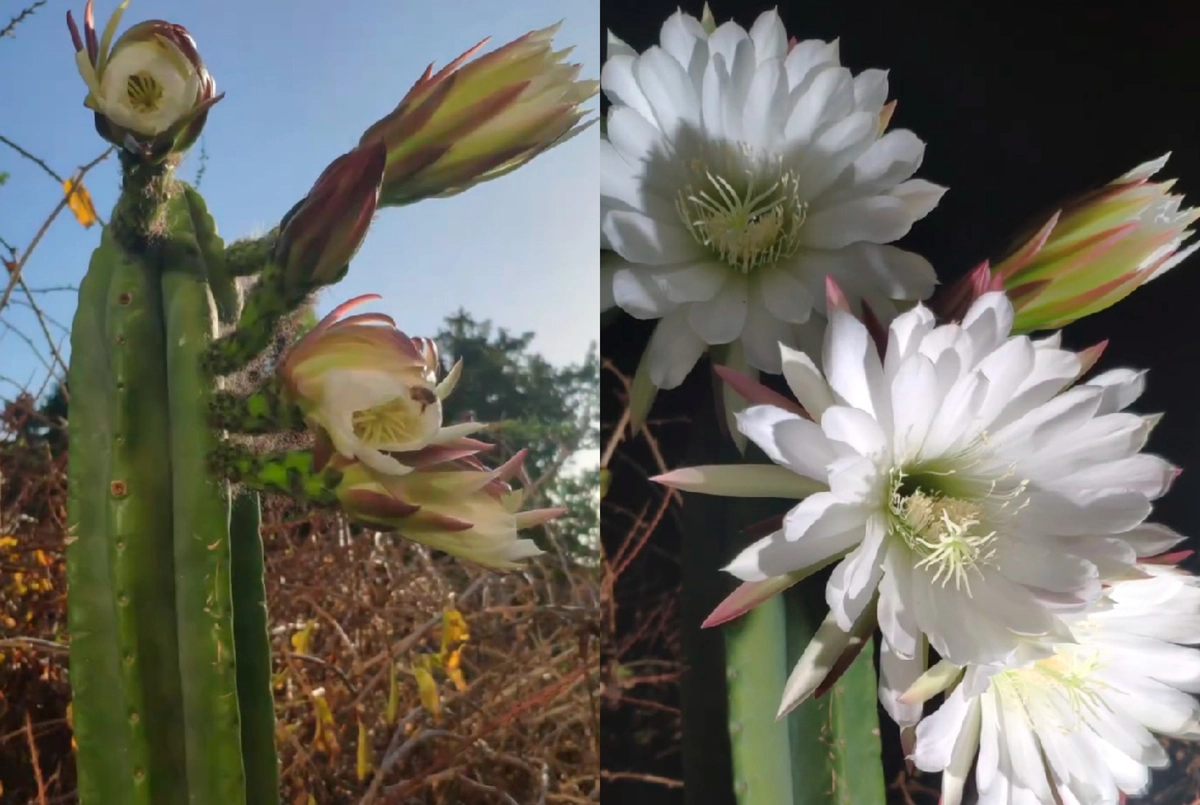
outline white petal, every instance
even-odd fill
[[[962,329],[973,341],[978,354],[985,355],[996,349],[1008,338],[1014,317],[1013,306],[1003,292],[991,292],[984,294],[972,303],[961,323]]]
[[[905,658],[896,653],[885,639],[881,645],[879,684],[879,698],[886,711],[901,728],[914,726],[920,721],[923,709],[923,704],[905,704],[900,702],[899,698],[925,670],[926,659],[923,644],[919,656]],[[881,605],[883,592],[881,587]]]
[[[668,151],[661,132],[657,127],[635,110],[626,106],[614,106],[609,109],[606,131],[607,138],[616,154],[632,169],[639,169],[636,174],[641,176],[642,163],[655,157],[662,158]]]
[[[918,305],[897,317],[890,325],[888,343],[885,359],[885,368],[888,377],[895,377],[902,363],[908,356],[917,354],[925,336],[935,328],[935,316],[923,305]]]
[[[854,79],[855,100],[857,109],[870,112],[874,115],[878,115],[887,100],[888,88],[888,71],[880,69],[867,69],[858,74]]]
[[[854,113],[837,121],[819,133],[803,151],[798,164],[798,193],[802,199],[814,199],[824,192],[853,161],[863,154],[874,140],[878,127],[877,114],[863,111]]]
[[[770,405],[754,405],[737,414],[738,429],[764,451],[771,460],[800,474],[821,481],[827,481],[829,464],[838,457],[838,452],[818,425],[795,414]]]
[[[721,55],[727,64],[731,64],[735,59],[737,51],[743,43],[750,44],[747,32],[732,20],[722,24],[708,37],[710,53]]]
[[[1100,591],[1096,566],[1076,556],[1056,550],[1050,550],[1038,543],[1027,543],[1014,539],[999,541],[995,562],[1000,573],[1010,580],[1027,586],[1058,593],[1085,591],[1094,598]]]
[[[857,534],[855,542],[862,540],[864,533],[864,525],[870,513],[859,504],[844,502],[832,493],[818,492],[804,500],[785,515],[783,531],[789,540],[822,539],[851,530]]]
[[[688,320],[693,331],[708,344],[724,344],[735,340],[741,333],[746,319],[748,298],[748,282],[746,277],[730,275],[711,299],[693,303],[688,306]]]
[[[613,287],[614,275],[618,267],[616,261],[625,261],[613,252],[602,248],[600,256],[600,305],[602,314],[616,305]]]
[[[678,303],[707,301],[715,297],[720,291],[730,277],[730,273],[722,266],[706,260],[689,263],[651,268],[649,273],[661,290],[663,296],[669,301]]]
[[[630,46],[618,37],[609,29],[606,33],[606,58],[618,56],[637,56],[636,51]]]
[[[657,220],[636,212],[615,210],[609,212],[602,223],[603,230],[614,250],[631,262],[655,265],[679,263],[704,257],[700,246],[680,222]]]
[[[1167,526],[1155,523],[1143,523],[1125,532],[1120,535],[1121,540],[1132,546],[1139,558],[1153,557],[1166,552],[1186,539],[1183,535],[1178,534]]]
[[[779,374],[781,370],[779,347],[780,343],[793,343],[795,339],[790,325],[772,314],[765,306],[761,285],[751,287],[747,316],[741,338],[746,360],[749,365],[761,371],[772,374]]]
[[[802,92],[786,124],[784,133],[790,144],[801,145],[809,143],[820,126],[828,121],[844,115],[853,108],[853,80],[849,69],[833,66],[825,66],[819,68],[807,90]]]
[[[600,191],[603,209],[608,210],[629,210],[642,213],[654,218],[665,218],[676,213],[673,203],[667,201],[653,189],[630,165],[609,140],[601,140]],[[627,108],[619,108],[633,115]]]
[[[831,389],[819,369],[807,354],[781,344],[782,373],[789,387],[799,402],[815,421],[819,421],[824,412],[835,403]]]
[[[964,727],[969,708],[969,703],[963,694],[963,688],[960,684],[947,696],[942,704],[935,712],[923,719],[917,728],[915,749],[911,757],[915,765],[921,770],[931,772],[942,771],[950,765],[954,747]]]
[[[772,61],[759,66],[755,72],[746,98],[742,121],[744,143],[754,149],[772,150],[782,134],[788,108],[788,91],[786,75],[781,61]]]
[[[926,144],[909,130],[897,129],[886,133],[872,144],[853,164],[850,170],[843,174],[822,200],[826,205],[850,199],[871,196],[890,189],[913,176],[922,163]]]
[[[660,39],[663,49],[691,73],[694,59],[707,60],[707,34],[697,18],[678,10],[664,22],[660,34]]]
[[[820,40],[804,40],[793,47],[784,60],[791,86],[796,87],[809,79],[816,68],[823,66],[836,66],[840,65],[838,41],[826,43]]]
[[[1099,488],[1132,490],[1146,496],[1149,500],[1155,500],[1165,494],[1176,475],[1176,468],[1160,457],[1147,454],[1138,454],[1114,461],[1088,466],[1060,479],[1054,486],[1060,489],[1082,491]]]
[[[776,9],[771,9],[759,15],[750,30],[749,35],[755,46],[757,64],[761,64],[766,61],[772,59],[781,59],[787,54],[787,33]]]
[[[878,618],[881,631],[887,646],[899,657],[912,658],[921,650],[921,667],[907,684],[899,689],[902,694],[924,671],[924,644],[919,627],[912,611],[911,596],[912,572],[907,555],[902,551],[888,549],[884,559],[884,572],[879,588]]]
[[[890,195],[903,201],[906,213],[910,216],[910,224],[927,216],[937,205],[948,189],[922,179],[911,179],[898,185],[892,189]]]
[[[811,538],[796,540],[788,539],[781,530],[757,541],[737,555],[724,570],[742,581],[751,582],[761,581],[817,565],[832,557],[850,550],[861,539],[861,531],[850,530],[832,534],[816,534]]]
[[[678,305],[667,297],[653,273],[646,266],[630,263],[619,256],[614,260],[609,260],[613,265],[612,293],[615,303],[635,318],[644,319],[660,318],[674,311]]]
[[[885,430],[891,429],[890,399],[883,378],[882,364],[875,344],[863,323],[846,311],[836,310],[831,312],[823,354],[823,364],[828,382],[835,395],[849,405],[873,415]]]
[[[828,249],[838,249],[857,242],[889,243],[906,235],[915,219],[902,199],[891,196],[875,196],[867,198],[854,199],[813,211],[805,223],[802,232],[804,245],[811,248]]]
[[[1144,496],[1134,492],[1101,490],[1069,499],[1048,490],[1038,490],[1030,493],[1028,506],[1022,514],[1022,525],[1033,533],[1055,534],[1065,536],[1082,536],[1092,534],[1118,534],[1140,524],[1150,513],[1151,505]]]
[[[942,794],[941,805],[960,805],[967,775],[972,767],[979,744],[980,726],[980,702],[976,699],[968,703],[968,709],[942,779]]]
[[[766,308],[773,316],[789,323],[805,323],[812,314],[814,307],[814,299],[808,288],[789,271],[779,266],[763,271],[759,280],[763,302]]]
[[[686,311],[683,307],[663,317],[657,326],[647,346],[646,358],[649,362],[650,377],[656,388],[671,389],[681,384],[705,350],[706,344],[688,327]]]
[[[616,54],[610,56],[601,69],[601,87],[614,105],[621,105],[630,107],[646,121],[655,121],[654,112],[634,76],[633,68],[637,57],[633,55]]]
[[[900,364],[891,385],[891,393],[893,413],[893,449],[895,456],[912,457],[920,455],[931,425],[942,406],[937,375],[932,362],[923,355],[915,355]]]
[[[883,460],[890,452],[890,446],[880,425],[871,415],[864,411],[856,408],[835,405],[825,411],[821,419],[821,428],[829,439],[847,445],[859,455],[878,461]]]
[[[647,100],[653,109],[660,129],[669,137],[673,138],[680,127],[685,126],[698,131],[700,124],[700,106],[696,90],[684,67],[662,48],[654,45],[641,55],[633,66],[633,72]]]
[[[867,519],[862,543],[835,567],[826,588],[826,599],[839,627],[846,631],[851,630],[867,606],[872,600],[881,578],[883,553],[888,532],[883,515],[879,514]]]
[[[1096,376],[1087,381],[1087,385],[1102,387],[1105,393],[1099,410],[1102,415],[1124,410],[1141,396],[1145,389],[1146,372],[1127,369],[1115,369]]]

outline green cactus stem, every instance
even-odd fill
[[[241,708],[241,738],[244,764],[247,770],[247,802],[253,805],[278,805],[280,792],[278,761],[275,746],[275,719],[273,697],[261,695],[272,688],[272,673],[267,605],[265,588],[263,543],[260,534],[261,511],[258,493],[241,493],[234,499],[230,518],[231,568],[238,698]]]
[[[279,770],[273,743],[274,725],[257,509],[230,511],[228,482],[210,471],[209,455],[220,445],[221,431],[208,424],[220,380],[202,369],[201,357],[214,341],[221,301],[221,283],[233,288],[231,275],[223,275],[223,245],[198,193],[171,178],[171,164],[146,166],[125,155],[122,193],[83,281],[72,334],[68,583],[73,705],[80,805],[271,805],[278,801]]]
[[[210,290],[217,308],[218,320],[224,324],[231,324],[237,321],[240,314],[241,300],[235,277],[229,272],[223,240],[218,236],[216,226],[202,197],[194,188],[184,185],[182,189],[188,207],[191,212],[191,218],[194,229],[193,235],[203,257]]]
[[[203,367],[211,376],[219,376],[233,373],[247,365],[270,345],[280,321],[303,303],[306,295],[290,298],[282,292],[282,271],[276,263],[270,263],[262,272],[258,283],[247,296],[235,331],[213,342],[203,357]]]
[[[312,468],[312,452],[299,450],[259,454],[235,444],[221,444],[213,450],[209,459],[213,472],[249,489],[283,494],[302,499],[319,506],[337,506],[337,500],[334,491],[342,479],[342,473],[332,468],[316,471]]]
[[[780,693],[787,681],[785,612],[783,600],[777,595],[725,627],[730,739],[734,772],[734,791],[739,805],[774,805],[793,802],[793,784],[787,722],[776,720]]]
[[[210,408],[210,424],[216,428],[244,434],[261,434],[304,430],[306,426],[302,411],[285,395],[281,382],[273,375],[261,388],[243,397],[226,391],[219,391],[214,394]]]
[[[73,393],[68,428],[70,451],[68,475],[68,531],[66,562],[69,596],[70,670],[73,704],[73,727],[77,745],[78,795],[83,804],[133,802],[133,763],[127,726],[128,710],[121,671],[115,596],[112,591],[108,521],[109,410],[113,407],[109,392],[108,345],[105,328],[109,306],[108,291],[113,269],[123,256],[111,229],[106,229],[80,286],[78,306],[71,331],[72,357],[68,380]]]
[[[210,298],[207,266],[197,240],[196,211],[182,192],[169,201],[170,231],[162,250],[162,294],[167,352],[166,370],[171,418],[170,446],[173,481],[174,555],[177,570],[176,615],[179,633],[179,662],[183,683],[182,719],[187,739],[187,768],[192,802],[205,805],[246,805],[246,797],[234,648],[229,535],[229,500],[227,484],[208,472],[207,457],[220,441],[207,422],[208,408],[215,380],[200,367],[200,358],[215,336],[217,324]]]
[[[178,710],[181,694],[176,627],[174,620],[175,574],[168,541],[174,523],[171,508],[163,504],[172,496],[171,456],[168,447],[171,430],[166,381],[160,277],[156,266],[141,256],[125,252],[117,262],[110,281],[106,336],[109,354],[108,395],[110,402],[109,435],[108,509],[112,592],[116,601],[119,650],[135,783],[133,804],[181,801],[187,790],[183,732],[167,714]]]
[[[824,695],[811,697],[794,710],[787,718],[792,754],[792,774],[794,782],[794,805],[885,805],[886,796],[877,706],[877,686],[871,641],[865,647],[847,670]],[[820,574],[782,593],[787,618],[787,650],[789,667],[797,661],[825,615],[824,593],[827,574]]]
[[[227,246],[225,252],[225,267],[230,276],[239,277],[258,275],[271,261],[278,234],[278,227],[263,237],[237,240]]]

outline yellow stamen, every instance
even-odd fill
[[[145,70],[129,76],[126,83],[127,97],[132,108],[143,115],[159,110],[164,98],[164,88],[153,75]]]

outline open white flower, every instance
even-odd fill
[[[679,11],[662,25],[661,44],[639,54],[611,34],[600,84],[612,103],[601,147],[602,239],[620,257],[611,276],[613,301],[635,318],[661,319],[648,348],[649,376],[657,388],[677,387],[708,346],[741,341],[749,367],[777,374],[781,369],[777,344],[802,345],[806,332],[819,343],[825,276],[834,276],[854,300],[864,299],[885,323],[896,312],[892,301],[926,299],[936,282],[932,267],[920,256],[889,246],[935,207],[945,189],[912,177],[922,160],[925,145],[910,130],[884,132],[889,115],[886,70],[867,70],[855,76],[839,63],[838,43],[809,40],[791,47],[777,12],[761,14],[749,32],[731,22],[714,29]]]
[[[830,620],[819,633],[820,657],[836,657],[838,646],[879,619],[893,678],[912,678],[924,670],[924,641],[954,664],[994,664],[1049,655],[1057,641],[1070,638],[1059,614],[1089,605],[1100,594],[1101,580],[1125,574],[1138,557],[1157,555],[1181,539],[1168,529],[1143,522],[1177,473],[1164,459],[1139,453],[1156,418],[1121,412],[1143,389],[1142,374],[1120,369],[1071,388],[1097,355],[1062,351],[1056,337],[1039,342],[1009,336],[1013,308],[1002,293],[990,293],[975,301],[961,324],[938,325],[923,305],[899,316],[891,325],[882,359],[865,325],[832,303],[821,371],[807,355],[783,348],[783,375],[802,406],[755,404],[739,416],[739,428],[778,465],[689,468],[656,479],[665,484],[713,494],[805,498],[784,517],[781,528],[747,548],[725,569],[742,580],[772,593],[821,566],[840,560],[827,585]],[[801,702],[821,680],[804,659],[785,696],[785,709]]]
[[[979,805],[1022,803],[1049,805],[1117,805],[1120,792],[1132,796],[1147,793],[1151,769],[1168,766],[1169,757],[1153,733],[1191,739],[1200,738],[1200,704],[1192,694],[1200,692],[1200,650],[1183,647],[1200,643],[1200,589],[1195,578],[1175,573],[1119,582],[1087,613],[1063,616],[1077,642],[1057,646],[1054,655],[1023,668],[1004,670],[970,667],[939,709],[919,723],[913,761],[922,770],[943,772],[942,805],[958,805],[975,754]]]
[[[461,361],[439,382],[435,373],[441,364],[433,341],[409,337],[396,328],[394,320],[384,314],[360,314],[338,321],[349,309],[379,296],[364,294],[337,307],[291,347],[279,362],[278,374],[289,397],[299,406],[318,437],[314,456],[319,469],[334,452],[348,459],[356,459],[377,472],[402,476],[413,469],[389,453],[410,454],[432,445],[444,444],[485,428],[485,423],[469,422],[443,427],[442,402],[453,390],[462,372]]]

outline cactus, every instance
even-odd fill
[[[341,280],[371,224],[384,183],[403,200],[455,192],[507,172],[579,130],[578,106],[594,93],[548,46],[552,30],[536,32],[466,70],[474,84],[512,102],[530,82],[548,91],[519,102],[546,115],[539,125],[505,113],[506,103],[463,110],[461,81],[447,80],[467,56],[417,88],[441,87],[421,111],[456,110],[455,125],[423,132],[423,165],[397,154],[396,120],[413,132],[426,124],[405,105],[379,123],[389,136],[367,135],[360,146],[334,161],[269,234],[225,246],[199,192],[175,178],[174,170],[221,96],[184,27],[158,20],[137,23],[116,38],[124,0],[98,37],[89,0],[82,33],[69,12],[67,19],[97,132],[121,149],[122,190],[81,286],[72,335],[67,573],[73,708],[80,805],[273,805],[280,797],[258,493],[287,494],[311,505],[336,507],[379,530],[389,528],[490,567],[508,567],[540,551],[516,532],[561,515],[558,509],[519,511],[521,498],[507,483],[521,472],[522,453],[493,471],[473,457],[490,446],[465,437],[476,425],[442,427],[440,402],[458,381],[460,364],[437,383],[441,362],[432,341],[405,336],[378,312],[317,325],[327,336],[305,340],[302,379],[287,371],[296,314],[318,289]],[[321,416],[333,412],[339,423],[359,413],[421,422],[420,438],[398,445],[339,430],[340,452],[335,457]],[[324,372],[342,371],[340,391],[354,387],[354,367],[377,374],[392,371],[392,398],[326,394]],[[370,475],[356,462],[359,454],[412,473],[403,483]],[[513,51],[541,58],[516,80],[496,66]],[[135,68],[137,81],[103,77]],[[316,432],[313,449],[302,449],[304,431]],[[456,137],[475,134],[465,152]],[[411,467],[383,454],[400,452]],[[355,353],[374,343],[368,360]]]

